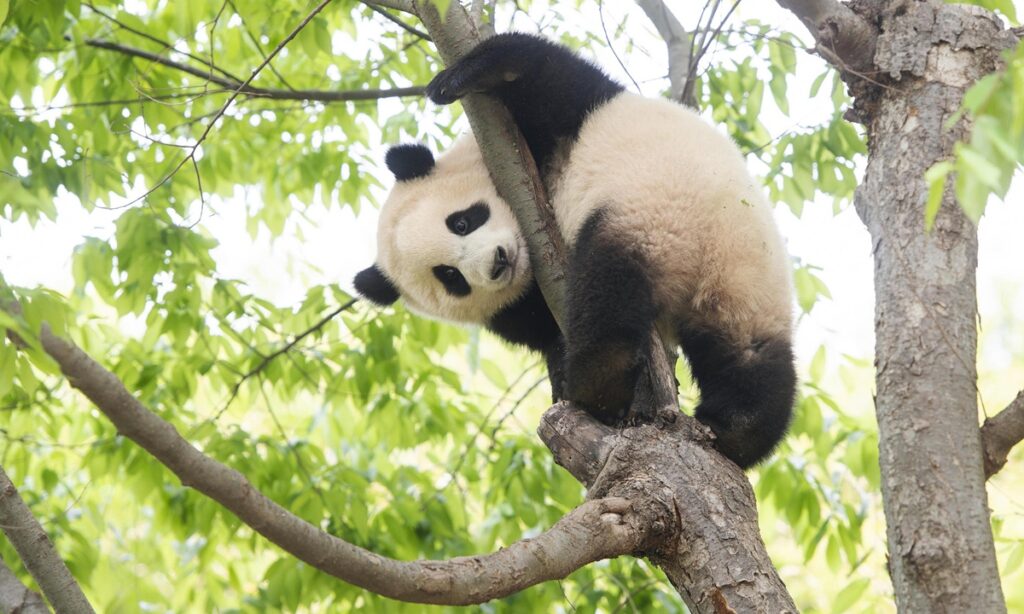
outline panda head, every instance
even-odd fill
[[[387,151],[386,164],[395,176],[396,183],[381,209],[378,227],[378,253],[376,263],[355,276],[355,288],[362,296],[379,305],[389,305],[401,297],[411,310],[425,316],[458,322],[484,324],[494,315],[524,294],[532,279],[525,239],[508,204],[497,195],[474,139],[471,135],[461,138],[437,161],[424,145],[398,145]]]

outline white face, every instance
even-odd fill
[[[430,173],[420,178],[397,182],[382,209],[378,231],[378,265],[396,287],[409,308],[425,316],[466,323],[485,323],[496,313],[522,296],[532,278],[525,241],[510,208],[496,193],[472,136],[460,139],[437,163]]]

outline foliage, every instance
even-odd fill
[[[270,261],[265,251],[340,212],[371,215],[382,184],[377,165],[383,145],[413,138],[446,145],[458,127],[459,114],[426,107],[419,98],[355,102],[286,101],[243,95],[224,110],[230,92],[193,74],[95,46],[96,39],[135,48],[208,72],[215,66],[244,80],[310,8],[297,0],[204,2],[0,1],[0,229],[21,234],[80,223],[62,286],[14,289],[26,316],[0,316],[0,335],[11,329],[30,343],[25,352],[0,343],[0,447],[4,464],[99,611],[425,611],[379,598],[332,579],[279,552],[220,508],[173,480],[161,466],[122,437],[61,378],[33,341],[43,320],[72,338],[116,373],[136,395],[204,451],[245,473],[269,497],[334,534],[384,555],[407,559],[487,552],[546,528],[582,500],[582,487],[556,465],[532,431],[549,395],[541,366],[489,337],[413,317],[401,308],[381,310],[350,301],[346,283],[308,283],[301,301],[285,301],[227,272],[237,260]],[[821,350],[807,366],[793,434],[772,460],[753,473],[769,549],[804,611],[876,611],[888,601],[878,489],[877,437],[866,395],[871,365]],[[700,104],[763,168],[769,192],[798,215],[821,196],[836,210],[850,202],[864,145],[860,134],[839,116],[846,99],[839,79],[797,53],[802,43],[753,19],[719,35],[716,54],[699,81]],[[358,3],[334,3],[256,77],[253,86],[281,91],[386,89],[426,83],[441,65],[430,44]],[[621,559],[588,566],[561,583],[548,583],[483,607],[487,611],[683,611],[683,607],[658,571],[642,560]],[[578,47],[618,46],[635,56],[634,28],[621,28],[606,42],[589,7],[524,3],[498,21],[526,28],[531,21]],[[800,263],[794,275],[803,313],[829,292],[812,263]],[[295,279],[306,284],[329,260],[358,258],[355,246],[338,245],[332,254],[291,264]],[[241,219],[252,239],[245,253],[226,252],[223,219]],[[809,120],[790,82],[807,82],[819,118]],[[997,115],[999,96],[975,94],[971,113]],[[1010,535],[1005,556],[1020,563],[1020,544]],[[0,558],[17,561],[7,542],[0,542]],[[986,88],[1010,87],[1002,75]]]
[[[1007,54],[1006,67],[1000,71],[986,76],[973,85],[965,96],[962,111],[951,118],[950,124],[967,112],[973,123],[969,142],[957,143],[954,160],[938,162],[928,171],[929,193],[925,213],[925,225],[930,228],[938,212],[949,174],[953,172],[956,197],[962,208],[975,223],[980,219],[990,195],[999,198],[1004,198],[1012,180],[1024,163],[1024,46],[1018,45],[1015,51]]]

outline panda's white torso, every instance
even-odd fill
[[[788,335],[791,321],[790,264],[761,187],[753,181],[735,144],[693,112],[668,100],[645,98],[625,91],[589,115],[558,173],[548,184],[557,221],[567,244],[572,245],[580,228],[596,208],[604,208],[611,223],[647,254],[657,302],[667,310],[659,318],[674,321],[697,318],[718,329],[727,329],[741,341],[753,335]]]

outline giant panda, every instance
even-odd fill
[[[356,291],[374,303],[388,305],[402,297],[409,310],[442,320],[483,325],[501,337],[545,354],[556,395],[577,403],[608,424],[622,420],[630,407],[653,325],[667,342],[681,347],[702,396],[695,416],[714,431],[716,449],[745,469],[766,457],[785,433],[790,419],[796,382],[792,344],[792,293],[790,264],[768,204],[735,145],[691,111],[672,101],[636,96],[565,47],[532,35],[509,33],[491,37],[432,80],[425,93],[436,103],[448,104],[471,92],[488,92],[505,102],[524,136],[549,193],[558,226],[570,250],[567,274],[567,308],[564,337],[547,307],[532,274],[523,233],[507,203],[496,192],[472,134],[462,137],[437,160],[426,146],[405,144],[390,148],[384,161],[397,180],[380,211],[377,262],[355,276]]]

